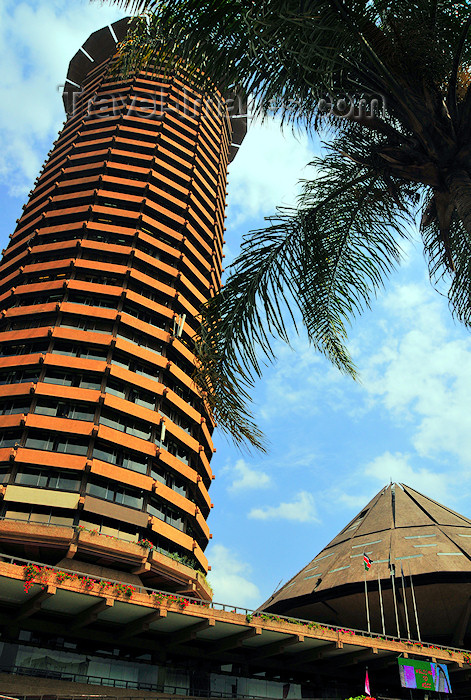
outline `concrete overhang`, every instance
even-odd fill
[[[20,628],[80,639],[92,639],[96,641],[174,655],[212,660],[215,664],[243,663],[271,673],[278,668],[294,675],[305,672],[338,673],[338,669],[352,667],[358,664],[394,664],[399,655],[448,663],[451,669],[462,669],[468,665],[469,652],[408,641],[271,615],[258,615],[233,606],[177,596],[144,588],[133,589],[131,597],[126,597],[125,586],[98,578],[91,580],[89,576],[72,571],[73,578],[67,578],[67,570],[44,566],[32,580],[30,590],[24,591],[27,561],[3,556],[0,565],[0,625],[7,634]]]

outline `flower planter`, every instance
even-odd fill
[[[69,543],[73,540],[75,535],[74,528],[57,525],[50,525],[11,520],[2,520],[0,523],[0,542],[20,540],[23,542],[26,540],[32,544],[38,542],[40,545],[46,543],[50,545],[62,546],[67,547]]]
[[[148,550],[135,543],[128,542],[91,531],[85,530],[80,530],[78,534],[78,551],[102,555],[107,553],[112,561],[124,561],[137,564],[147,559],[148,554]]]

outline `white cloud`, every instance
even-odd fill
[[[295,135],[287,128],[281,131],[279,120],[274,119],[261,123],[251,123],[241,148],[229,170],[229,205],[228,220],[232,230],[253,217],[273,215],[276,205],[290,206],[294,204],[299,190],[297,183],[303,175],[303,168],[313,159],[313,151],[306,133]],[[315,176],[311,167],[304,176],[310,177]]]
[[[17,3],[0,0],[0,63],[2,67],[0,90],[0,178],[9,186],[11,195],[23,193],[30,187],[52,142],[65,118],[59,86],[64,82],[69,61],[90,33],[123,16],[123,12],[100,3],[81,2],[37,4]]]
[[[251,569],[250,565],[240,560],[238,556],[221,544],[217,544],[211,547],[209,554],[211,565],[211,571],[209,575],[209,580],[214,592],[214,600],[248,608],[254,607],[260,602],[260,592],[257,586],[249,580]]]
[[[260,406],[260,414],[266,421],[277,420],[284,416],[313,416],[321,411],[321,403],[327,401],[331,407],[340,408],[346,401],[344,381],[353,386],[353,381],[345,378],[311,345],[303,331],[298,336],[293,329],[290,346],[280,341],[273,343],[277,360],[272,371],[265,373],[265,397]]]
[[[314,446],[310,443],[306,445],[296,443],[292,445],[287,445],[282,455],[278,455],[274,460],[274,464],[284,469],[288,468],[286,467],[305,470],[314,468],[317,460],[318,460],[318,455],[315,450]]]
[[[305,491],[300,491],[291,502],[283,502],[276,506],[265,506],[257,508],[253,508],[249,513],[248,517],[253,519],[264,520],[285,520],[301,522],[318,521],[313,495]]]
[[[383,486],[391,480],[398,483],[403,483],[437,500],[446,502],[448,498],[448,487],[450,479],[449,474],[433,472],[426,468],[422,467],[416,469],[410,464],[411,456],[403,453],[392,453],[387,451],[370,462],[364,469],[364,475],[379,481],[378,486]]]
[[[223,472],[230,473],[233,479],[227,490],[231,492],[252,491],[255,489],[263,489],[269,487],[271,483],[271,479],[269,475],[264,472],[250,467],[243,459],[238,459],[234,466],[227,466]]]
[[[359,469],[354,472],[343,478],[341,483],[341,487],[335,486],[325,490],[320,494],[322,498],[323,508],[330,514],[337,514],[342,511],[346,513],[344,521],[348,521],[349,515],[361,510],[370,501],[373,494],[366,489],[364,476]]]
[[[371,397],[381,402],[399,424],[412,426],[413,432],[412,442],[419,455],[426,457],[437,457],[446,453],[457,457],[463,465],[468,465],[471,459],[471,414],[469,410],[469,397],[471,393],[471,337],[463,335],[455,326],[452,336],[445,314],[449,312],[443,308],[438,297],[433,296],[434,292],[416,284],[397,286],[385,299],[384,306],[388,313],[389,326],[382,343],[374,355],[362,360],[364,367],[361,371],[364,386]]]

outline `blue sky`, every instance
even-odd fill
[[[211,464],[217,476],[210,493],[215,506],[208,521],[213,537],[207,552],[212,568],[210,576],[217,600],[256,608],[281,581],[285,582],[312,558],[390,478],[401,481],[471,517],[469,465],[471,461],[471,335],[451,319],[446,300],[430,287],[419,237],[416,233],[401,270],[395,274],[374,307],[351,327],[350,348],[360,372],[361,384],[342,376],[309,347],[304,337],[293,335],[292,349],[280,344],[277,365],[268,368],[256,388],[256,414],[270,444],[267,455],[243,455],[220,435],[216,437],[217,452]],[[65,77],[68,61],[91,32],[123,16],[115,7],[77,0],[21,3],[0,0],[0,194],[2,207],[0,248],[4,246],[64,117],[58,87]],[[273,213],[276,205],[293,203],[298,179],[310,175],[304,167],[319,148],[304,135],[283,134],[275,122],[252,126],[230,171],[226,263],[236,254],[242,234],[263,224],[263,216]]]

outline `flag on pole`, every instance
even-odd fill
[[[364,552],[363,557],[364,564],[365,570],[366,571],[368,571],[370,569],[373,562],[372,558],[371,560]]]
[[[367,696],[371,696],[369,679],[368,670],[369,669],[366,669],[365,682],[365,693]]]

